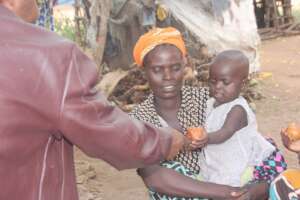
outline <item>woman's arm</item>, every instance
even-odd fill
[[[158,165],[153,165],[145,168],[139,169],[138,168],[138,172],[147,187],[157,192],[168,195],[172,196],[189,197],[197,197],[219,199],[233,199],[230,192],[236,192],[236,196],[240,196],[243,192],[241,189],[228,186],[215,184],[192,179],[192,178],[183,175],[171,169],[166,168]]]
[[[265,182],[254,183],[247,186],[246,187],[248,191],[249,196],[249,200],[267,200],[269,195],[268,193],[269,189],[269,185],[268,183],[264,181]]]
[[[247,126],[248,121],[247,120],[247,114],[244,108],[239,105],[237,105],[232,108],[228,114],[224,123],[224,124],[220,130],[213,132],[208,134],[208,144],[220,144],[224,142],[231,137],[237,131],[241,129],[246,126]]]

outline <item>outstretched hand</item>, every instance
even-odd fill
[[[178,131],[174,129],[173,128],[173,132],[172,137],[173,137],[171,146],[167,156],[166,155],[166,160],[171,160],[178,154],[180,150],[187,148],[190,144],[190,142],[183,134]]]

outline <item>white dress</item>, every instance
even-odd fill
[[[207,101],[207,117],[205,125],[206,130],[208,133],[216,131],[222,127],[229,112],[235,105],[239,105],[243,107],[247,113],[248,125],[238,131],[230,138],[221,144],[210,144],[204,148],[199,162],[201,175],[203,179],[209,182],[234,186],[242,186],[241,177],[247,168],[260,164],[265,159],[275,150],[275,147],[268,142],[257,130],[257,125],[255,116],[244,97],[239,97],[232,101],[218,106],[214,108],[212,104],[216,101],[212,98]]]

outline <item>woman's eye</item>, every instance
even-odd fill
[[[179,71],[181,69],[181,65],[177,64],[178,65],[173,65],[172,68],[172,70],[177,71]]]
[[[216,82],[216,80],[210,79],[209,82],[211,84],[215,84]]]

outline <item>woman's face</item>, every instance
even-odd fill
[[[144,60],[144,67],[147,79],[155,97],[163,99],[168,99],[180,96],[180,93],[183,82],[185,63],[181,51],[176,47],[172,45],[160,45],[151,50],[147,55]]]

